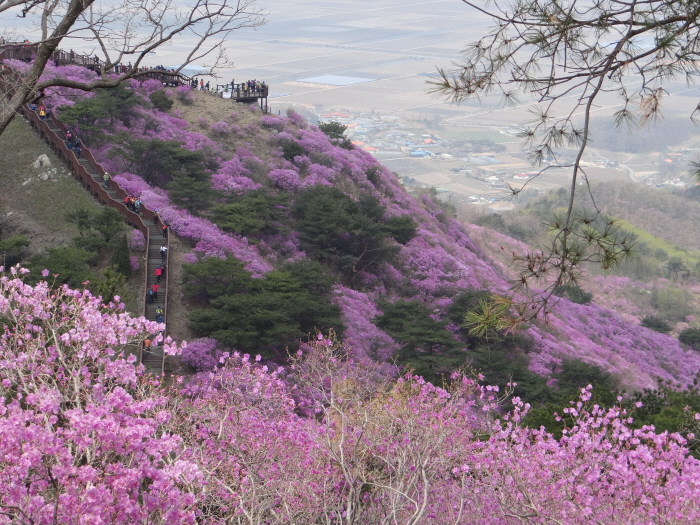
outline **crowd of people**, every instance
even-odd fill
[[[235,93],[239,96],[260,95],[265,92],[267,86],[264,81],[248,80],[242,83],[236,84],[234,79],[229,84],[219,85],[212,87],[209,81],[205,83],[203,79],[198,79],[195,77],[190,80],[190,89],[215,93]]]
[[[250,92],[256,93],[264,91],[266,87],[266,83],[255,80],[249,80],[239,85],[239,89],[245,93]],[[234,85],[232,80],[232,89]]]
[[[131,195],[127,194],[123,200],[125,205],[129,210],[134,212],[140,215],[142,203],[140,199]],[[109,174],[105,173],[104,177],[105,181],[105,187],[108,188]]]
[[[196,77],[195,77],[191,79],[190,84],[191,89],[195,90],[199,89],[201,91],[210,91],[210,83],[208,80],[205,85],[203,78],[198,81]]]

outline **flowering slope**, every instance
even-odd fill
[[[421,302],[433,308],[435,317],[442,317],[456,295],[467,289],[485,289],[497,294],[507,293],[509,286],[503,266],[494,263],[470,238],[476,232],[452,219],[426,194],[417,199],[406,191],[395,176],[364,151],[334,146],[326,135],[293,113],[288,118],[265,116],[237,131],[233,126],[216,123],[207,135],[190,130],[189,124],[175,116],[144,106],[135,109],[137,117],[130,120],[128,132],[134,138],[177,141],[188,150],[205,152],[219,166],[208,171],[214,201],[223,202],[229,197],[263,189],[287,195],[293,200],[311,186],[334,186],[353,198],[372,197],[384,208],[385,218],[409,216],[415,223],[417,235],[396,247],[396,257],[372,269],[360,271],[351,283],[335,286],[336,301],[343,309],[347,341],[358,359],[386,359],[393,351],[393,339],[370,322],[379,313],[378,300],[402,297]],[[563,359],[581,359],[600,366],[624,379],[626,386],[637,388],[653,386],[657,377],[687,384],[700,368],[700,356],[683,348],[675,339],[635,326],[616,314],[595,305],[578,306],[563,298],[547,321],[536,322],[527,330],[534,342],[534,351],[530,357],[530,369],[545,376],[557,370]],[[209,257],[236,257],[255,276],[263,276],[281,262],[305,257],[296,231],[280,229],[273,235],[261,234],[254,239],[217,227],[206,209],[193,214],[172,204],[168,189],[156,187],[122,168],[119,158],[109,154],[116,145],[108,138],[96,155],[116,175],[113,179],[170,222],[172,231],[190,241],[194,254],[186,256],[188,261]],[[159,86],[133,83],[132,88],[144,98]],[[266,155],[255,156],[247,143],[252,140],[266,147]],[[74,74],[59,68],[46,74]],[[481,229],[482,238],[498,235]],[[70,103],[67,99],[58,99],[55,104]],[[231,156],[231,142],[238,147]],[[192,93],[200,98],[208,95]]]
[[[632,429],[630,415],[618,406],[606,410],[590,403],[590,386],[562,414],[569,423],[560,439],[520,424],[530,407],[515,397],[508,413],[501,410],[508,393],[455,373],[442,389],[411,374],[392,380],[370,363],[353,362],[343,346],[320,335],[293,355],[288,367],[272,369],[246,354],[221,355],[217,371],[200,374],[187,384],[176,381],[168,387],[144,372],[125,351],[162,326],[126,315],[119,304],[104,304],[86,292],[51,288],[44,282],[28,287],[16,274],[0,276],[0,395],[0,523],[166,524],[170,525],[248,523],[279,525],[294,523],[379,523],[512,525],[526,523],[619,523],[680,525],[700,521],[700,462],[689,456],[683,436],[656,432],[651,428]],[[178,347],[165,340],[165,352],[178,353]]]

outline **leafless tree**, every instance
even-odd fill
[[[259,26],[265,22],[263,10],[256,5],[256,0],[190,0],[186,3],[167,0],[0,0],[0,13],[11,12],[12,8],[20,8],[23,15],[32,19],[40,38],[26,45],[35,46],[36,52],[31,68],[20,74],[16,71],[4,74],[5,85],[11,87],[3,96],[0,112],[0,134],[4,131],[20,106],[36,98],[37,94],[51,87],[60,86],[90,91],[97,89],[115,87],[129,78],[136,78],[149,74],[144,68],[146,57],[157,49],[169,45],[185,46],[188,51],[174,75],[195,61],[206,59],[208,68],[231,67],[225,51],[225,41],[232,32],[242,28]],[[55,50],[77,39],[94,43],[99,76],[91,82],[80,82],[63,78],[41,79],[42,73]],[[114,65],[128,62],[132,65],[113,75]]]
[[[521,289],[538,280],[547,282],[539,306],[530,309],[531,315],[547,309],[547,302],[556,287],[576,280],[580,263],[591,260],[609,268],[630,255],[630,241],[618,229],[613,219],[604,218],[602,228],[594,226],[593,221],[602,219],[576,213],[576,193],[580,181],[587,181],[582,157],[590,140],[589,129],[591,113],[603,98],[615,97],[621,108],[613,116],[615,123],[632,129],[660,116],[661,101],[666,92],[663,84],[675,79],[692,82],[700,71],[697,60],[700,49],[700,4],[695,2],[655,0],[511,0],[487,2],[463,0],[465,4],[490,18],[494,25],[487,35],[465,48],[463,60],[440,72],[441,78],[433,82],[434,92],[457,103],[488,94],[500,94],[504,105],[519,104],[518,95],[534,101],[531,121],[522,125],[521,134],[535,164],[554,157],[556,147],[575,147],[577,154],[572,164],[569,202],[564,215],[553,222],[552,244],[540,252],[532,253],[521,259],[524,265],[519,285]],[[698,114],[699,106],[691,108],[691,119]]]

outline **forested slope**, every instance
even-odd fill
[[[545,400],[557,386],[550,380],[571,362],[586,361],[614,374],[625,387],[653,386],[657,377],[687,385],[700,367],[700,358],[673,338],[628,323],[618,315],[595,304],[579,305],[563,299],[548,320],[533,323],[516,336],[501,334],[486,339],[472,336],[463,325],[465,314],[480,307],[480,299],[491,294],[506,294],[510,286],[503,271],[472,241],[470,231],[453,218],[450,211],[428,195],[410,196],[395,176],[366,153],[330,137],[292,112],[287,117],[263,116],[253,107],[232,106],[213,123],[202,115],[195,121],[193,108],[224,102],[184,88],[172,92],[152,81],[90,96],[61,90],[49,100],[59,116],[85,138],[117,181],[170,223],[171,230],[192,246],[181,276],[193,331],[203,339],[195,344],[186,360],[198,370],[215,365],[217,352],[240,350],[282,363],[309,331],[334,329],[348,345],[355,360],[373,362],[390,372],[397,364],[410,366],[433,381],[464,365],[482,370],[487,382],[504,385],[512,376],[519,384],[519,394]],[[60,68],[47,74],[73,75],[71,68]]]

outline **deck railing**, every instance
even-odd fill
[[[99,73],[107,64],[96,56],[82,54],[72,51],[56,50],[51,56],[50,60],[57,66],[68,65],[74,65],[81,66]],[[180,73],[174,74],[175,71],[156,68],[142,68],[138,69],[138,78],[142,80],[147,79],[156,79],[167,85],[190,85],[193,79]],[[13,59],[28,62],[35,58],[38,48],[38,44],[24,43],[6,43],[0,49],[0,61]],[[132,66],[123,64],[116,64],[106,69],[104,73],[120,74],[132,72]]]

